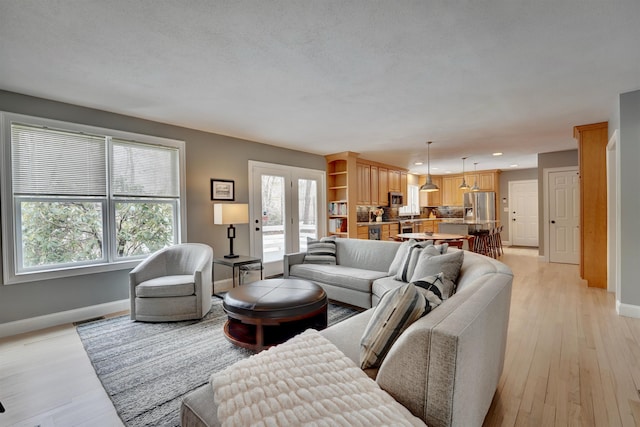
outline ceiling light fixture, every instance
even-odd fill
[[[504,154],[501,152],[495,152],[491,154],[494,156],[500,156]]]
[[[425,183],[425,184],[420,187],[420,191],[428,192],[432,192],[439,191],[439,187],[437,185],[433,184],[432,179],[430,173],[430,160],[429,147],[431,143],[432,145],[432,141],[429,141],[425,144],[427,144],[427,164],[428,168],[427,179]]]
[[[466,157],[462,157],[463,164],[462,175],[462,182],[459,187],[459,189],[463,190],[467,190],[470,189],[469,185],[466,183],[464,175],[465,171],[465,166],[464,168],[465,160],[468,158]]]
[[[478,186],[477,179],[478,178],[477,171],[477,162],[474,162],[474,168],[475,180],[473,185],[470,190],[470,191],[477,192],[475,191],[480,191],[480,187]]]

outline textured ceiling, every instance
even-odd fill
[[[0,0],[0,89],[37,96],[324,155],[345,150],[360,152],[364,158],[390,163],[424,174],[427,166],[415,167],[413,162],[426,159],[426,141],[431,139],[431,173],[460,172],[463,156],[467,156],[466,169],[508,168],[515,163],[521,168],[536,166],[536,153],[575,149],[572,126],[608,120],[618,93],[640,89],[640,0],[447,1],[443,0],[404,1],[232,0],[201,1],[117,0]],[[505,153],[501,158],[490,154],[497,151]]]

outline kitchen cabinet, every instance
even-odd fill
[[[361,163],[357,163],[356,167],[357,181],[357,196],[356,203],[359,205],[371,205],[371,182],[370,165]]]
[[[403,199],[406,204],[408,201],[408,177],[406,172],[400,172],[400,190],[403,195]]]
[[[365,225],[365,226],[358,225],[357,228],[357,238],[360,239],[369,239],[369,227]]]
[[[484,172],[480,173],[479,172],[478,183],[479,186],[482,191],[498,191],[498,184],[499,186],[498,177],[498,172]]]
[[[401,192],[401,172],[397,170],[391,170],[391,168],[388,172],[389,181],[388,185],[389,191],[396,192]]]
[[[458,188],[463,182],[462,175],[457,175],[455,176],[446,176],[442,177],[442,205],[447,206],[463,206],[463,195],[464,191]]]
[[[387,168],[379,167],[378,172],[379,170],[379,179],[378,183],[379,187],[379,195],[378,202],[379,206],[388,206],[388,195],[389,191],[388,170]]]
[[[591,124],[574,127],[574,137],[578,142],[580,190],[580,225],[579,229],[580,239],[580,277],[587,281],[589,287],[607,288],[607,210],[606,149],[608,141],[608,122]]]
[[[379,173],[378,166],[372,165],[370,167],[370,185],[371,205],[376,206],[380,206],[379,191]]]

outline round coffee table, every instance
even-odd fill
[[[319,286],[309,281],[294,279],[268,279],[258,281],[232,289],[224,295],[223,307],[228,316],[228,320],[225,324],[224,331],[227,338],[236,345],[256,351],[281,343],[303,331],[309,328],[324,329],[327,325],[327,313],[328,299],[324,290]]]

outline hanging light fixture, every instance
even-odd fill
[[[420,187],[420,191],[427,192],[434,192],[439,191],[439,187],[437,185],[433,184],[432,179],[430,173],[430,162],[429,147],[431,143],[432,145],[432,141],[429,141],[425,144],[427,144],[427,150],[428,154],[427,161],[428,170],[426,183]]]
[[[474,162],[474,168],[475,180],[473,185],[470,190],[471,191],[475,192],[480,191],[480,187],[478,186],[477,179],[477,162]]]
[[[464,167],[465,161],[468,158],[466,157],[462,157],[463,165],[462,177],[463,179],[461,184],[459,187],[459,189],[464,190],[469,190],[470,188],[468,184],[466,183],[464,175],[465,169]]]

